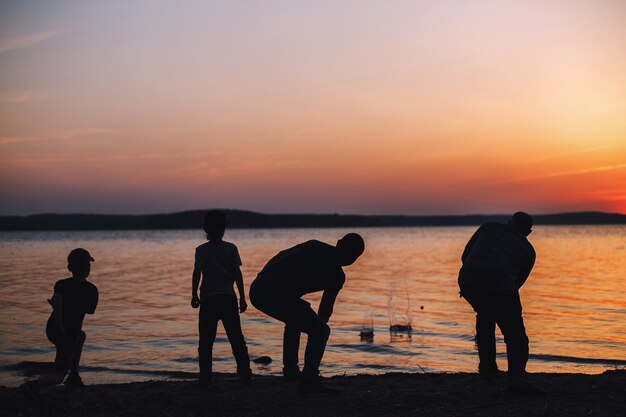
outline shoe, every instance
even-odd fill
[[[200,386],[205,387],[211,386],[213,381],[212,382],[212,378],[200,377],[199,381],[198,381]]]
[[[65,387],[84,388],[85,386],[80,376],[76,374],[70,374],[66,379],[64,382]]]
[[[284,369],[283,370],[283,380],[288,381],[296,381],[300,380],[301,372],[299,369],[292,370],[288,371]]]
[[[340,390],[328,387],[322,384],[319,377],[314,379],[304,379],[304,378],[300,380],[299,389],[299,394],[310,393],[325,393],[329,394],[334,393],[339,393]]]
[[[205,379],[201,378],[198,382],[198,386],[201,391],[205,393],[220,393],[222,390],[222,386],[220,382],[216,382],[211,379]]]
[[[20,385],[20,389],[24,395],[27,399],[29,401],[36,404],[41,404],[41,399],[39,395],[39,386],[37,381],[28,381]]]
[[[545,395],[548,393],[546,391],[531,384],[524,378],[520,376],[510,376],[509,381],[508,390],[513,393],[517,394],[528,395]]]
[[[486,382],[492,382],[502,376],[505,373],[497,369],[486,371],[479,372],[480,379]]]
[[[239,376],[240,380],[240,385],[244,386],[248,386],[251,385],[252,381],[252,374],[245,374]]]

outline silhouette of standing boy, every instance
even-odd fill
[[[529,354],[529,342],[524,325],[519,289],[526,281],[534,265],[536,257],[535,250],[526,237],[532,232],[533,220],[531,216],[523,212],[516,212],[506,224],[490,222],[483,225],[476,231],[467,244],[462,255],[463,264],[460,270],[458,281],[461,294],[476,312],[476,338],[479,356],[479,373],[482,379],[490,380],[497,376],[495,328],[496,323],[503,334],[506,346],[510,389],[527,392],[538,391],[527,383],[525,370]]]
[[[99,294],[96,286],[86,280],[90,273],[90,265],[94,260],[86,249],[78,248],[71,251],[67,258],[67,267],[73,277],[57,281],[54,287],[53,297],[47,301],[52,305],[53,311],[47,323],[46,330],[47,337],[56,346],[56,354],[53,374],[43,375],[37,380],[28,381],[21,386],[22,390],[33,399],[38,399],[38,393],[40,388],[56,385],[60,383],[65,379],[65,385],[77,387],[84,387],[78,368],[83,346],[86,339],[86,333],[82,330],[82,326],[85,314],[94,314],[98,301]],[[69,376],[64,379],[69,369]]]
[[[327,324],[332,314],[335,300],[345,281],[345,275],[341,267],[351,265],[364,251],[364,242],[361,236],[352,232],[345,236],[334,246],[315,240],[311,240],[282,251],[275,256],[267,263],[251,286],[250,293],[251,301],[256,308],[272,317],[285,323],[283,342],[283,374],[286,379],[300,379],[299,392],[329,392],[333,390],[322,385],[319,379],[319,367],[331,329]],[[298,355],[301,331],[308,335],[303,372],[299,376]],[[302,299],[303,295],[323,290],[323,294],[317,314],[312,310],[309,303]]]
[[[211,210],[206,213],[204,227],[208,241],[196,248],[194,268],[192,276],[192,294],[191,307],[196,308],[200,307],[199,320],[199,345],[198,349],[200,374],[200,384],[207,385],[212,384],[212,351],[217,329],[217,323],[221,320],[232,348],[232,351],[237,363],[237,372],[243,384],[251,383],[251,372],[247,347],[241,328],[239,312],[243,313],[247,308],[244,290],[242,274],[240,268],[242,264],[237,248],[234,244],[222,240],[224,235],[227,221],[224,213],[217,210]],[[233,281],[237,285],[239,296],[239,306],[233,287]],[[198,297],[198,288],[200,284],[200,297]]]

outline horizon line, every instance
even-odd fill
[[[58,216],[150,216],[171,215],[175,214],[213,210],[244,212],[265,215],[292,216],[345,216],[368,217],[386,217],[390,216],[397,217],[457,217],[480,216],[484,217],[493,216],[509,216],[514,213],[476,213],[454,214],[365,214],[349,213],[327,212],[323,213],[305,212],[297,212],[275,213],[256,211],[247,209],[221,208],[212,208],[190,209],[175,211],[133,214],[127,213],[116,213],[70,212],[66,213],[52,212],[47,212],[28,214],[0,214],[0,217],[27,217],[52,215]],[[532,216],[549,216],[579,214],[602,214],[626,216],[626,213],[604,211],[598,210],[582,210],[578,211],[571,211],[540,213],[528,213]]]

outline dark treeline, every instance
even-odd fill
[[[224,210],[230,220],[229,228],[308,228],[331,227],[387,227],[410,226],[470,226],[479,225],[489,221],[506,222],[511,215],[457,215],[427,216],[377,215],[302,214],[267,214],[238,210]],[[136,215],[72,214],[42,214],[26,216],[0,216],[0,230],[9,231],[78,230],[135,230],[158,229],[197,229],[201,227],[206,210],[195,210],[168,214]],[[560,214],[534,215],[535,223],[541,225],[573,225],[626,224],[626,215],[600,212],[577,212]]]

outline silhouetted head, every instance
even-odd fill
[[[206,233],[207,240],[218,240],[222,238],[224,234],[227,222],[226,216],[222,211],[216,210],[210,210],[205,214],[204,225],[203,229]]]
[[[340,265],[345,266],[350,265],[355,262],[358,257],[363,253],[365,248],[365,244],[363,238],[358,234],[354,233],[350,233],[341,238],[337,243],[336,248],[338,249],[339,255]]]
[[[533,221],[532,217],[528,214],[524,212],[516,212],[511,218],[508,223],[510,225],[514,228],[520,233],[525,236],[527,236],[532,232]]]
[[[70,252],[67,258],[68,263],[67,268],[72,273],[75,278],[83,279],[88,277],[90,273],[90,268],[91,262],[96,261],[91,256],[88,251],[82,248],[76,248]]]

